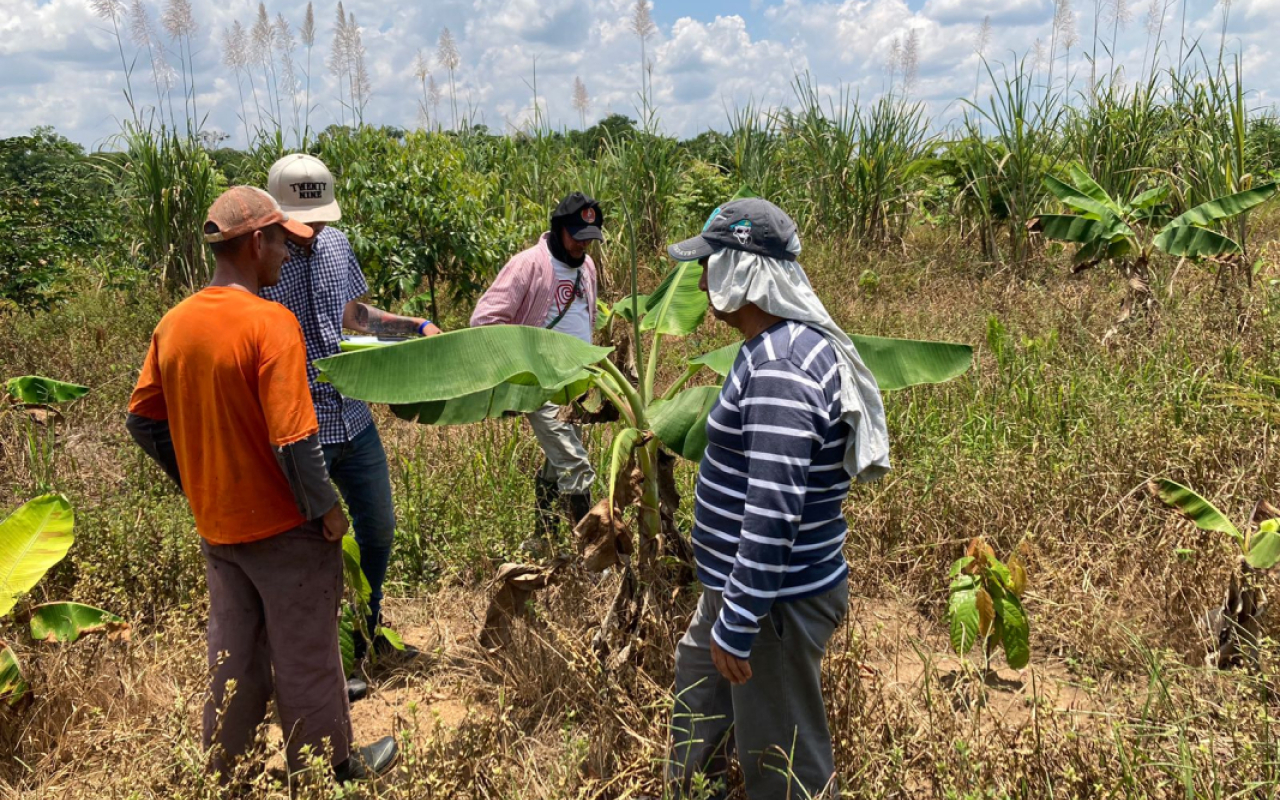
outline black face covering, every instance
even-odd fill
[[[548,243],[551,254],[559,261],[573,268],[580,268],[585,261],[585,250],[582,257],[576,258],[572,257],[564,247],[562,239],[563,223],[553,219]]]

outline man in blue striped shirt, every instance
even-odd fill
[[[698,771],[714,779],[724,775],[730,750],[737,748],[749,798],[760,800],[835,795],[834,762],[821,690],[821,662],[827,642],[848,608],[847,566],[842,551],[847,529],[841,507],[852,482],[846,465],[854,434],[845,414],[843,380],[852,374],[842,362],[844,352],[813,319],[832,324],[795,259],[800,246],[793,221],[768,201],[752,199],[731,202],[716,211],[701,235],[668,248],[675,260],[698,260],[704,266],[701,288],[708,292],[714,316],[742,333],[746,339],[707,422],[707,448],[698,474],[693,541],[704,595],[677,652],[673,745],[667,776],[681,797]],[[873,382],[875,412],[884,417]]]

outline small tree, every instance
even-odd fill
[[[971,540],[965,556],[955,561],[950,570],[951,585],[947,612],[952,646],[958,655],[965,655],[980,640],[983,645],[984,669],[988,668],[992,657],[999,648],[1003,647],[1007,664],[1014,669],[1024,668],[1030,660],[1029,635],[1029,618],[1021,602],[1027,583],[1027,571],[1017,556],[1011,556],[1006,563],[997,559],[993,550],[980,536]]]

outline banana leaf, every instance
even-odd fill
[[[741,349],[742,343],[736,342],[690,360],[688,364],[709,368],[722,378],[727,377]]]
[[[850,338],[867,367],[875,377],[881,391],[892,391],[923,384],[934,384],[948,381],[966,372],[972,364],[972,346],[960,344],[850,334]],[[708,353],[688,362],[709,368],[722,377],[728,376],[742,343],[736,343]]]
[[[633,450],[643,434],[640,430],[633,428],[625,428],[614,437],[610,451],[610,457],[608,471],[609,496],[611,500],[616,496],[616,483],[619,475],[629,461]]]
[[[671,399],[654,401],[649,411],[649,422],[654,433],[667,448],[691,461],[700,462],[707,444],[706,434],[707,418],[720,393],[720,386],[700,386],[684,390]]]
[[[398,418],[423,424],[446,425],[468,424],[513,413],[525,413],[537,410],[547,403],[565,405],[580,397],[591,388],[592,376],[583,371],[570,383],[557,389],[548,389],[511,383],[505,383],[484,391],[451,400],[392,405],[391,410]]]
[[[641,331],[654,331],[661,334],[684,336],[696,330],[702,322],[709,307],[707,296],[698,286],[704,269],[696,262],[678,262],[659,286],[647,297],[644,315],[641,324]]]
[[[50,494],[33,499],[17,509],[0,524],[0,617],[7,615],[16,603],[17,597],[33,588],[48,570],[64,558],[74,540],[73,530],[74,514],[69,501],[61,495]]]
[[[129,626],[121,617],[102,609],[75,602],[55,602],[39,605],[32,610],[30,621],[30,630],[32,638],[38,641],[72,643],[86,633],[112,632],[126,632]]]
[[[1069,166],[1068,170],[1076,189],[1090,199],[1108,209],[1116,216],[1122,215],[1122,210],[1117,202],[1097,183],[1083,166],[1077,162]]]
[[[867,367],[875,377],[881,391],[894,391],[918,385],[944,383],[966,372],[972,364],[972,347],[964,344],[892,338],[851,334],[850,337]]]
[[[39,376],[24,376],[10,379],[6,383],[7,392],[19,402],[30,404],[53,404],[67,402],[84,397],[89,391],[89,387],[55,380]]]
[[[1161,230],[1153,242],[1159,249],[1173,256],[1197,259],[1243,252],[1241,246],[1231,238],[1211,230],[1193,225],[1170,225]]]
[[[1036,219],[1036,228],[1048,239],[1086,245],[1112,240],[1116,235],[1133,236],[1133,231],[1115,216],[1108,214],[1098,220],[1076,215],[1045,214]]]
[[[593,346],[567,334],[526,326],[502,325],[462,330],[334,356],[315,362],[325,378],[346,397],[395,406],[418,406],[401,412],[405,417],[433,421],[474,421],[510,410],[532,410],[559,393],[566,401],[574,390],[585,386],[585,368],[604,359],[612,349]],[[549,392],[544,398],[537,395],[538,389]],[[445,405],[422,408],[430,402]],[[500,389],[506,385],[528,389]]]
[[[4,642],[0,641],[0,700],[12,704],[22,697],[29,690],[29,686],[22,674],[19,663],[13,651]]]
[[[1206,499],[1187,487],[1170,480],[1160,478],[1150,481],[1149,486],[1159,499],[1166,504],[1178,510],[1199,528],[1206,531],[1228,533],[1243,544],[1244,537],[1225,515]]]
[[[1269,200],[1277,191],[1276,183],[1268,183],[1245,191],[1213,199],[1189,210],[1170,222],[1169,228],[1193,225],[1201,226],[1237,216]]]
[[[1116,213],[1108,205],[1098,201],[1051,175],[1046,175],[1043,180],[1045,187],[1058,199],[1066,205],[1078,211],[1100,217]]]
[[[1245,557],[1248,564],[1255,569],[1268,570],[1280,562],[1280,527],[1275,519],[1263,521],[1259,530],[1249,536]]]

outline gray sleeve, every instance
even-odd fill
[[[330,481],[317,433],[309,437],[285,446],[274,448],[277,461],[289,483],[299,510],[307,520],[313,520],[324,515],[339,501]]]
[[[145,453],[158,463],[163,470],[181,489],[182,483],[169,425],[168,420],[157,420],[130,413],[126,421],[126,428],[132,437]]]

